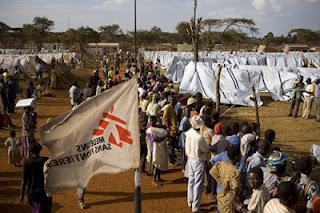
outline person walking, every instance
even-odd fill
[[[189,119],[192,127],[186,132],[185,151],[187,158],[188,156],[187,167],[188,176],[189,180],[188,179],[187,201],[188,207],[192,208],[192,212],[200,212],[200,204],[201,196],[203,189],[204,180],[206,163],[206,156],[208,152],[209,147],[204,137],[200,134],[200,130],[204,125],[204,121],[197,115],[196,115]]]
[[[32,213],[47,213],[51,212],[52,206],[52,198],[47,196],[44,186],[44,174],[43,170],[45,162],[49,159],[46,157],[40,157],[40,152],[42,148],[35,140],[30,147],[31,158],[25,161],[24,162],[22,172],[21,188],[20,197],[20,202],[23,203],[24,199],[25,189],[27,186],[28,201],[32,209]]]
[[[24,160],[25,160],[29,159],[29,151],[31,140],[32,128],[33,124],[31,114],[31,107],[24,107],[25,111],[22,116],[22,130],[21,134],[22,150],[22,156]]]

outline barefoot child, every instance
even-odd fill
[[[18,147],[21,143],[20,144],[20,140],[16,139],[16,133],[13,129],[10,133],[10,137],[6,139],[6,140],[4,143],[5,146],[8,147],[8,163],[11,164],[15,164],[13,165],[18,166],[20,165],[21,157],[20,152]]]

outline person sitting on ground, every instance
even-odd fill
[[[294,207],[296,204],[298,200],[298,193],[296,187],[296,186],[293,182],[287,181],[282,183],[277,187],[277,198],[272,199],[265,205],[264,209],[264,213],[295,213]]]
[[[252,193],[247,207],[245,207],[242,203],[238,202],[236,204],[236,208],[238,212],[243,213],[254,212],[259,213],[263,213],[264,208],[266,204],[270,199],[270,194],[267,188],[264,186],[263,181],[263,172],[260,167],[256,167],[252,169],[251,169],[248,174],[248,186],[252,189]]]

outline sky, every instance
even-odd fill
[[[0,0],[0,20],[11,27],[20,27],[24,24],[31,23],[34,17],[39,16],[44,16],[54,21],[55,25],[53,31],[59,32],[67,30],[69,27],[73,28],[77,28],[81,26],[88,26],[97,30],[99,26],[104,25],[119,24],[123,31],[133,30],[134,26],[134,0]],[[261,30],[254,36],[263,36],[272,31],[275,35],[286,35],[291,29],[300,28],[306,28],[314,30],[320,30],[320,0],[198,0],[198,17],[209,18],[219,18],[240,17],[252,19],[256,21],[256,26]],[[175,32],[176,25],[180,22],[190,20],[193,14],[193,0],[137,0],[137,26],[138,30],[148,30],[155,26],[161,27],[162,31]]]

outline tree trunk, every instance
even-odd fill
[[[220,114],[220,77],[221,75],[222,67],[219,63],[217,70],[216,77],[216,112],[219,112]]]
[[[198,44],[199,38],[199,34],[198,25],[200,25],[200,23],[197,24],[196,20],[197,4],[197,0],[194,0],[194,14],[192,24],[191,23],[192,30],[193,36],[192,34],[193,45],[193,49],[194,55],[193,60],[196,64],[199,60],[198,55],[198,51],[199,47]]]
[[[259,110],[257,102],[256,94],[256,90],[254,86],[252,86],[253,98],[255,109],[255,117],[256,117],[255,121],[258,127],[257,130],[256,134],[260,139],[260,123],[259,114]]]

